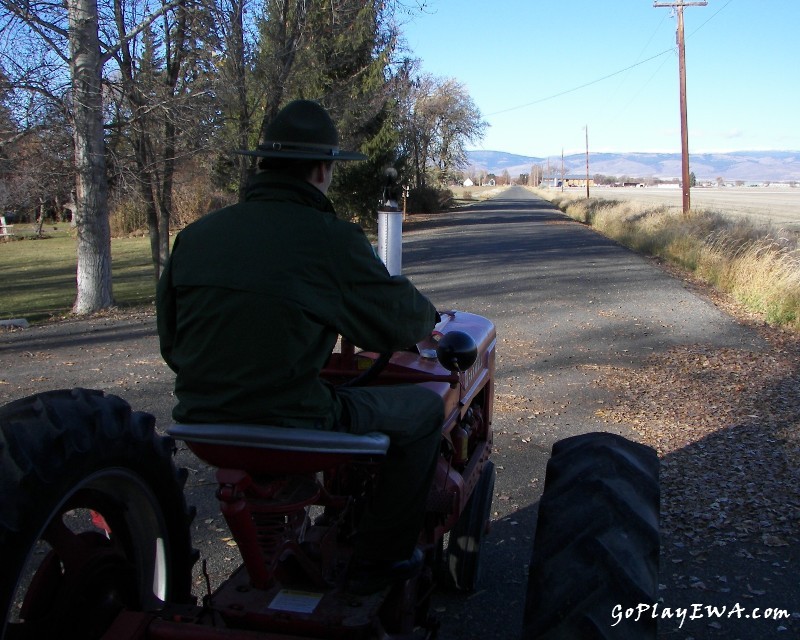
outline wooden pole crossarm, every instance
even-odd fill
[[[664,3],[654,2],[654,8],[669,7],[673,7],[700,6],[707,6],[707,1],[699,1],[695,2],[682,2]]]

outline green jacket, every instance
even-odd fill
[[[216,211],[180,231],[157,289],[158,329],[162,356],[176,374],[175,392],[178,402],[172,417],[183,422],[247,422],[332,428],[342,408],[331,386],[318,378],[340,334],[363,349],[382,352],[411,346],[427,335],[435,324],[435,307],[403,276],[390,276],[359,226],[337,218],[330,201],[313,185],[282,176],[261,173],[250,182],[245,202]]]

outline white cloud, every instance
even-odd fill
[[[722,134],[722,137],[729,139],[740,138],[744,137],[744,132],[740,129],[733,129]]]

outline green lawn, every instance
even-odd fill
[[[68,224],[48,225],[43,230],[46,238],[35,239],[33,225],[19,224],[14,227],[18,238],[8,241],[0,241],[0,320],[23,317],[32,323],[64,316],[70,312],[76,297],[77,241]],[[112,263],[113,293],[117,306],[124,307],[152,304],[155,299],[155,279],[150,255],[149,236],[112,239]],[[375,232],[368,231],[368,237],[376,242]]]
[[[26,230],[27,225],[19,224],[15,230],[19,235],[19,239],[0,242],[0,319],[23,318],[33,322],[64,315],[70,311],[76,297],[76,240],[67,225],[47,225],[44,230],[47,237],[35,240]],[[113,294],[118,306],[131,306],[151,303],[155,296],[155,283],[150,256],[149,241],[147,237],[112,239]]]

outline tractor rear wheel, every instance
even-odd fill
[[[0,603],[3,615],[0,638],[100,638],[123,608],[140,611],[158,609],[164,601],[191,602],[191,570],[195,558],[188,529],[193,516],[187,508],[182,490],[186,474],[177,471],[172,460],[173,440],[156,435],[152,415],[133,411],[124,400],[95,391],[76,389],[49,392],[18,400],[0,408],[0,545],[4,556],[0,582]]]
[[[653,605],[657,599],[659,547],[659,463],[655,450],[610,433],[592,433],[562,440],[555,444],[547,468],[544,491],[540,503],[530,566],[523,629],[523,640],[546,639],[629,639],[643,640],[656,637],[656,621],[650,617],[625,620],[613,614],[640,605]]]

